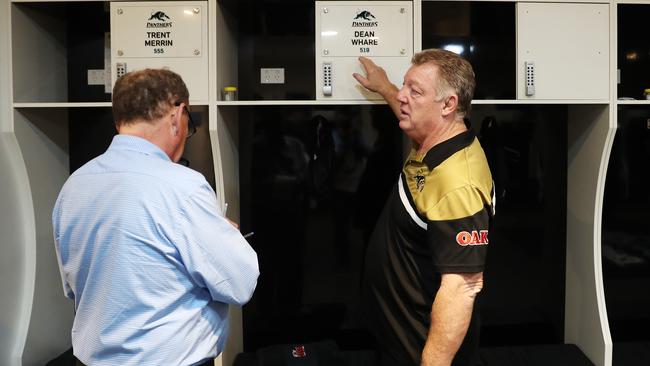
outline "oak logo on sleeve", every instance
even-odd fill
[[[488,236],[488,230],[472,230],[471,232],[467,231],[460,231],[456,236],[456,241],[459,245],[463,246],[472,245],[486,245],[489,243]]]

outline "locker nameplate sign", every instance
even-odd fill
[[[112,19],[115,23],[115,32],[112,36],[113,41],[119,44],[119,56],[125,58],[150,57],[178,57],[193,58],[200,57],[203,52],[202,48],[202,35],[203,21],[202,12],[206,11],[200,4],[181,5],[177,1],[171,5],[161,5],[157,3],[153,5],[141,3],[137,5],[126,3],[118,3],[113,8]]]
[[[406,7],[402,4],[396,4],[386,5],[379,2],[364,4],[347,4],[342,2],[336,5],[321,6],[320,17],[320,44],[325,55],[333,57],[344,56],[393,56],[398,57],[412,54],[412,38],[409,32],[412,16],[410,7]]]

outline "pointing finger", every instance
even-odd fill
[[[374,67],[374,64],[369,58],[362,56],[359,57],[359,62],[361,63],[363,68],[367,75],[369,68],[371,68],[373,65]]]
[[[368,83],[368,79],[357,73],[353,73],[353,75],[352,75],[361,85],[366,86]]]

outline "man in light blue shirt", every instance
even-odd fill
[[[182,155],[186,140],[195,130],[187,109],[189,93],[180,76],[168,70],[142,70],[125,75],[117,81],[113,91],[113,114],[118,132],[107,151],[73,173],[63,187],[54,207],[53,220],[55,243],[65,295],[75,301],[76,312],[72,332],[74,354],[80,362],[89,365],[208,365],[222,351],[228,332],[228,304],[243,305],[252,297],[259,273],[256,254],[239,232],[223,215],[214,192],[201,174],[176,163]]]

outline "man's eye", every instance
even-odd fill
[[[412,89],[411,91],[411,95],[414,96],[418,96],[422,94],[419,91],[415,90]]]

